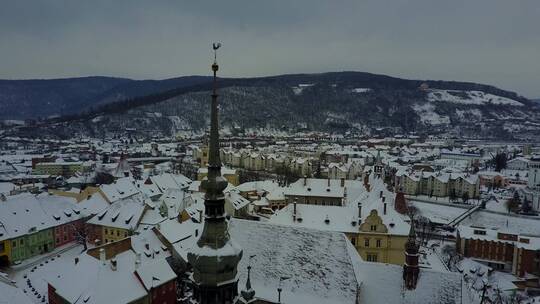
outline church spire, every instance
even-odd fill
[[[228,221],[225,214],[224,205],[224,190],[228,184],[221,174],[221,163],[219,155],[219,136],[217,78],[216,74],[218,69],[216,50],[222,45],[213,43],[214,61],[212,65],[213,77],[213,88],[212,92],[210,138],[209,146],[208,175],[202,182],[201,186],[205,192],[205,215],[203,231],[195,246],[188,254],[188,260],[193,269],[192,281],[194,285],[194,299],[201,304],[232,303],[238,292],[237,266],[242,256],[242,249],[230,239],[228,228]]]

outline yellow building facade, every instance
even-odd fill
[[[74,198],[77,202],[78,203],[89,198],[94,194],[100,191],[102,195],[105,199],[106,198],[102,193],[99,187],[95,187],[89,186],[83,190],[79,192],[73,192],[57,189],[49,189],[48,193],[55,195],[67,197]]]
[[[222,168],[222,176],[231,184],[235,186],[239,186],[239,176],[236,170],[232,169]],[[200,168],[197,175],[197,181],[201,181],[207,176],[208,172],[207,168]]]
[[[376,210],[372,210],[363,223],[360,225],[358,233],[347,233],[346,235],[355,247],[362,258],[366,261],[386,263],[399,265],[403,265],[405,261],[405,244],[407,240],[407,235],[393,235],[388,233],[388,229]]]
[[[108,243],[118,241],[128,237],[130,234],[128,230],[127,229],[106,226],[102,227],[102,239],[104,243]]]
[[[0,241],[0,266],[5,266],[9,265],[12,260],[11,257],[11,242],[8,240],[2,240],[4,241]]]

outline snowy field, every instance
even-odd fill
[[[420,117],[421,122],[425,124],[436,125],[442,125],[450,123],[450,116],[440,115],[435,112],[435,105],[429,103],[421,105],[415,103],[412,107],[414,110]]]
[[[448,102],[460,104],[475,105],[486,105],[493,104],[500,105],[523,106],[523,104],[515,100],[487,93],[480,91],[469,91],[447,90],[432,89],[428,94],[428,100],[436,102]]]

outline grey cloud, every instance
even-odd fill
[[[90,75],[108,75],[138,78],[160,78],[192,74],[207,74],[211,41],[220,40],[224,43],[221,58],[224,76],[254,76],[289,73],[358,70],[409,78],[462,80],[489,83],[533,97],[540,97],[540,62],[537,58],[540,48],[540,2],[533,0],[510,1],[504,0],[447,1],[431,0],[298,0],[158,1],[126,0],[108,1],[28,0],[0,1],[0,78],[45,78]]]

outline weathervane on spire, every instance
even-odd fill
[[[221,43],[213,43],[214,56],[214,63],[218,62],[217,61],[217,50],[221,47]]]

